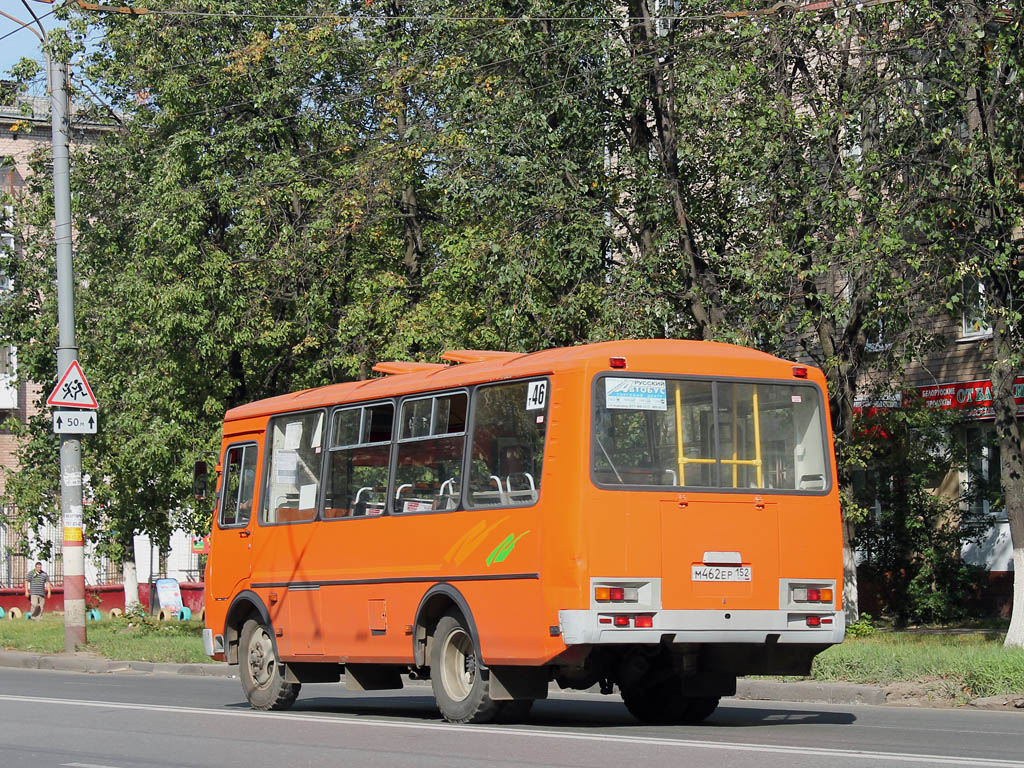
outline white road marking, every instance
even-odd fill
[[[63,768],[120,768],[116,766],[113,766],[94,764],[73,762],[71,763],[61,764]]]
[[[337,718],[309,714],[216,709],[23,696],[0,694],[0,701],[44,704],[50,706],[73,706],[89,708],[200,715],[206,717],[269,719],[322,724],[335,728],[346,725],[361,728],[373,727],[425,731],[441,731],[453,736],[494,736],[539,738],[635,745],[779,754],[836,758],[840,757],[901,763],[926,763],[937,765],[975,766],[979,768],[1024,768],[1024,762],[1019,761],[940,755],[759,744],[590,733],[574,731],[552,731],[526,728],[482,726],[461,726],[444,723],[398,722],[386,720]],[[111,766],[96,766],[91,768],[115,768]]]

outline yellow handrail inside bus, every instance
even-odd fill
[[[735,385],[733,387],[732,418],[733,422],[733,448],[732,459],[722,459],[720,463],[731,465],[733,470],[733,488],[738,487],[738,467],[743,466],[755,466],[757,488],[763,487],[763,476],[760,434],[759,403],[757,385],[754,385],[752,399],[752,413],[754,432],[754,449],[755,455],[753,459],[738,459],[738,428],[737,397]],[[685,485],[685,466],[690,463],[699,464],[716,464],[718,459],[685,458],[682,427],[681,386],[677,383],[675,393],[675,407],[677,462],[679,473],[679,485]]]
[[[685,485],[685,468],[686,460],[684,456],[682,425],[681,402],[681,382],[676,382],[675,391],[676,444],[677,450],[677,465],[679,473],[679,485]]]
[[[761,446],[759,416],[758,386],[755,383],[753,390],[752,402],[754,431],[756,472],[757,487],[762,489],[763,485],[762,477]]]
[[[755,466],[757,487],[763,487],[763,476],[760,434],[758,387],[754,385],[752,400],[752,414],[754,433],[754,450],[755,454],[753,459],[744,460],[738,458],[738,424],[737,401],[735,385],[734,384],[732,412],[733,426],[733,459],[722,459],[721,463],[731,465],[733,469],[733,488],[738,487],[738,467],[743,466]]]
[[[732,459],[733,467],[732,465],[733,488],[738,488],[738,466],[736,462],[738,461],[738,428],[737,389],[737,385],[732,383],[732,412],[731,416],[732,426],[732,444],[733,448]]]

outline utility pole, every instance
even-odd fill
[[[47,52],[49,74],[54,190],[54,208],[59,331],[57,354],[57,376],[62,377],[77,360],[78,350],[75,336],[69,152],[68,127],[67,64],[57,61]],[[76,434],[60,434],[61,507],[63,526],[65,652],[72,652],[86,643],[83,522],[81,452],[81,440]]]
[[[57,287],[59,332],[57,354],[57,376],[62,377],[77,360],[78,350],[75,333],[69,149],[68,128],[67,64],[48,54],[51,91],[51,111]],[[82,486],[81,439],[77,434],[60,434],[61,505],[63,530],[65,652],[72,652],[86,643]]]

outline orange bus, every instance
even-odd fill
[[[480,722],[523,715],[555,680],[562,688],[618,690],[629,711],[645,722],[699,722],[712,713],[722,696],[734,694],[737,674],[806,675],[815,654],[843,639],[841,529],[825,382],[821,371],[745,348],[710,342],[648,340],[609,342],[526,354],[463,350],[444,353],[447,364],[388,362],[374,367],[388,376],[278,396],[232,409],[225,416],[216,510],[206,574],[206,653],[238,666],[243,689],[253,708],[289,707],[304,682],[343,681],[354,691],[401,688],[404,678],[429,679],[441,714],[451,722]]]

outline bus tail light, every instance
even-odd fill
[[[639,596],[639,590],[635,587],[609,586],[598,586],[594,588],[594,597],[596,602],[638,602]]]
[[[795,602],[804,602],[831,603],[835,594],[831,588],[821,588],[807,587],[805,588],[796,588],[792,589],[792,600]]]
[[[820,627],[822,622],[821,617],[817,616],[806,616],[806,623],[808,627]]]
[[[793,366],[792,371],[794,377],[799,378],[808,378],[808,371],[807,367],[801,366]]]
[[[630,617],[627,615],[617,615],[613,617],[613,622],[614,626],[619,627],[630,627]]]
[[[624,369],[627,367],[626,358],[624,357],[611,357],[609,360],[609,366],[613,369]]]
[[[637,628],[653,628],[653,615],[637,615],[634,619],[634,626]]]

